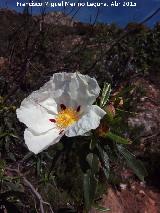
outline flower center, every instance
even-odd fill
[[[78,112],[71,108],[67,108],[59,112],[55,120],[56,120],[56,123],[59,128],[63,128],[62,129],[67,127],[71,125],[80,119],[79,118]]]

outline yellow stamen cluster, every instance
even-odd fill
[[[56,123],[58,127],[62,129],[67,127],[71,125],[77,121],[79,120],[79,116],[77,112],[78,111],[73,110],[75,109],[69,108],[67,108],[59,112],[56,118]]]

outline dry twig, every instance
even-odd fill
[[[5,169],[11,172],[13,172],[20,176],[21,180],[22,179],[25,186],[29,187],[31,191],[39,201],[40,205],[40,211],[41,213],[45,213],[44,209],[44,205],[48,205],[50,209],[50,212],[53,213],[54,213],[52,208],[50,204],[50,203],[44,201],[41,195],[40,194],[35,188],[29,180],[20,172],[19,167],[17,168],[19,169],[15,169],[9,168],[8,167]]]

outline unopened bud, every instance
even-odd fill
[[[113,116],[111,117],[114,117],[116,113],[114,106],[111,104],[110,104],[105,107],[104,108],[105,111],[111,115]]]

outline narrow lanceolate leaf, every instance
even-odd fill
[[[102,163],[102,168],[105,175],[107,179],[109,178],[110,170],[109,156],[108,155],[105,150],[104,150],[98,145],[97,144],[97,148],[99,152],[101,161]]]
[[[108,101],[111,91],[111,85],[107,83],[105,83],[102,91],[102,96],[100,102],[100,107],[104,107]]]
[[[27,160],[34,155],[33,154],[32,152],[29,152],[23,157],[22,162],[23,162]]]
[[[11,137],[19,139],[20,138],[16,135],[12,133],[9,133],[9,137],[10,135]]]
[[[94,175],[91,171],[92,170],[88,170],[87,173],[84,174],[83,180],[83,184],[84,198],[85,206],[88,211],[90,209],[92,205],[94,200],[97,187],[97,181]]]
[[[98,162],[99,164],[98,158],[95,154],[91,153],[89,153],[86,158],[87,161],[90,167],[90,169],[91,169],[93,173],[97,173],[98,171]]]
[[[83,180],[83,184],[84,198],[85,206],[88,210],[91,206],[90,191],[90,182],[88,174],[86,174],[88,173],[84,174]]]
[[[5,133],[0,133],[0,139],[8,135],[8,133],[7,133],[3,132]]]
[[[113,141],[114,142],[121,144],[131,144],[132,142],[130,140],[117,135],[111,132],[108,132],[105,137]]]
[[[144,181],[144,177],[147,176],[147,172],[143,164],[140,160],[137,160],[135,156],[127,150],[127,149],[120,145],[117,145],[117,147],[120,153],[122,154],[126,161],[128,166],[132,169],[141,181]]]
[[[4,137],[9,136],[19,139],[19,137],[12,133],[6,132],[2,133],[0,133],[0,139]]]
[[[89,148],[90,150],[94,150],[95,146],[96,147],[97,142],[93,137],[90,142]]]
[[[101,212],[104,212],[112,210],[111,209],[100,206],[98,204],[94,204],[94,206],[93,207],[97,210]]]

